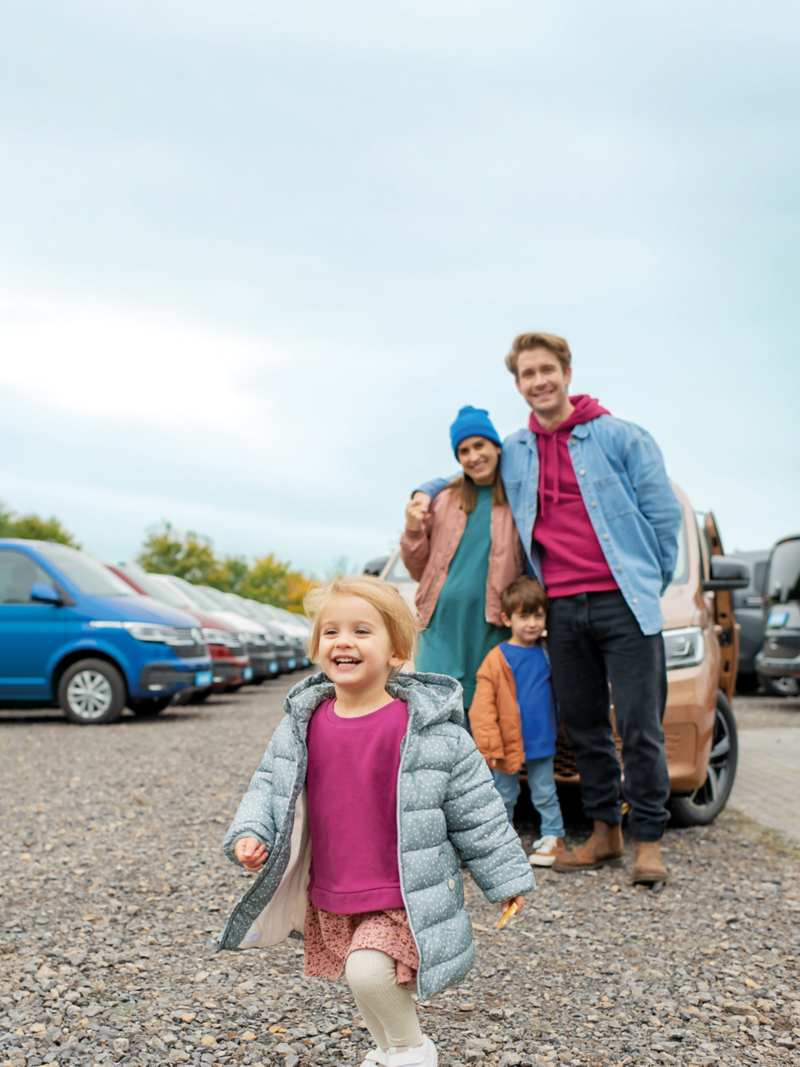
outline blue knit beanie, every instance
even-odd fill
[[[473,436],[479,436],[485,438],[502,447],[501,441],[490,419],[486,409],[480,409],[469,405],[462,408],[450,428],[451,445],[457,458],[457,450],[460,443],[467,438]]]

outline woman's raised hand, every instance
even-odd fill
[[[253,872],[260,870],[269,854],[266,850],[265,846],[254,837],[245,837],[237,840],[234,851],[237,859],[246,870]]]
[[[425,519],[429,511],[430,497],[426,494],[419,491],[415,493],[405,509],[406,527],[409,530],[418,530],[422,528]]]

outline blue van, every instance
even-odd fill
[[[119,718],[125,706],[140,715],[156,714],[169,704],[173,694],[183,689],[207,687],[212,683],[210,658],[194,617],[139,594],[90,555],[58,543],[0,538],[0,702],[58,703],[69,721],[80,724],[110,723]]]

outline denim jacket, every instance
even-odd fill
[[[573,428],[568,442],[571,459],[589,518],[615,580],[645,635],[658,634],[664,625],[659,598],[673,577],[683,512],[667,477],[661,452],[652,437],[643,428],[619,418],[603,415]],[[538,504],[539,460],[536,435],[525,427],[505,438],[500,464],[503,481],[530,570],[543,581],[538,551],[532,537]],[[448,483],[441,478],[418,487],[433,497]]]

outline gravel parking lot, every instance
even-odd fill
[[[127,716],[114,727],[82,728],[67,725],[56,712],[0,712],[2,918],[0,922],[0,1063],[8,1067],[98,1063],[307,1064],[357,1063],[369,1044],[345,985],[302,979],[302,949],[293,942],[268,952],[214,954],[208,943],[250,877],[229,864],[220,851],[220,840],[280,715],[286,678],[199,707],[173,708],[154,721]],[[674,880],[661,894],[629,887],[626,872],[611,869],[571,877],[544,871],[524,913],[499,934],[493,928],[498,916],[467,878],[467,894],[475,929],[478,962],[468,981],[422,1008],[423,1025],[438,1044],[442,1065],[561,1063],[599,1067],[633,1064],[800,1063],[800,995],[797,990],[800,851],[735,814],[725,814],[712,828],[668,831],[664,852]],[[579,840],[588,831],[573,803],[569,837]],[[757,697],[742,712],[758,716]]]

